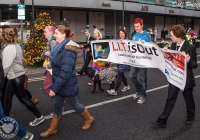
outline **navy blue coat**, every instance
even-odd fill
[[[52,65],[52,69],[53,75],[52,73],[52,78],[53,84],[52,82],[51,90],[55,92],[55,94],[60,95],[66,97],[71,97],[75,96],[79,94],[79,86],[77,80],[75,69],[77,56],[77,52],[72,49],[73,50],[67,49],[64,45],[60,50],[60,51],[52,61],[51,60]],[[75,46],[74,48],[76,48]]]

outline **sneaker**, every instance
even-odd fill
[[[139,104],[143,104],[145,101],[145,97],[140,97],[137,102]]]
[[[137,93],[133,94],[133,99],[136,99],[140,97],[138,93],[136,92]]]
[[[129,86],[124,86],[122,90],[120,91],[125,92],[129,90],[130,90],[130,86],[128,85]]]
[[[32,133],[28,132],[27,136],[21,139],[22,140],[32,140],[34,136]]]
[[[36,118],[34,121],[29,123],[30,126],[36,126],[43,122],[45,120],[44,116],[39,117],[41,118]]]
[[[191,124],[195,122],[193,121],[196,119],[188,119],[184,122],[187,124]]]
[[[76,71],[77,74],[82,76],[84,74],[82,72],[78,71]]]
[[[117,95],[117,91],[116,91],[113,89],[109,90],[107,90],[110,95],[112,95],[116,96]]]
[[[87,84],[90,86],[94,85],[93,84],[92,80]]]

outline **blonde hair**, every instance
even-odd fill
[[[102,39],[102,35],[100,31],[98,29],[94,29],[94,32],[97,32],[100,38],[101,39]]]
[[[72,39],[74,38],[74,33],[70,31],[70,30],[67,26],[63,25],[59,25],[55,28],[60,32],[61,32],[61,33],[66,35],[66,39],[68,37]]]
[[[5,28],[2,33],[2,36],[5,42],[8,43],[14,44],[17,43],[17,38],[16,31],[12,28]]]

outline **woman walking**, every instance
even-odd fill
[[[114,89],[108,90],[106,91],[111,95],[117,95],[117,92],[121,84],[122,81],[124,85],[124,86],[122,90],[120,91],[125,92],[130,89],[130,87],[127,82],[127,80],[124,74],[125,72],[130,71],[130,66],[121,64],[118,64],[117,66],[118,70],[117,79]],[[118,33],[119,37],[120,35],[120,39],[123,43],[123,40],[127,38],[127,34],[125,30],[124,29],[120,29]]]
[[[24,127],[19,124],[18,125],[18,129],[17,134],[21,139],[22,140],[32,140],[34,136],[33,134],[27,131]],[[0,100],[2,96],[2,89],[4,85],[4,73],[2,63],[1,57],[0,59]],[[1,99],[0,101],[0,120],[3,121],[1,120],[6,119],[7,116],[3,113],[3,107],[2,109]],[[14,131],[16,126],[15,124],[17,123],[14,123],[13,128],[15,128],[11,131]],[[6,138],[8,138],[7,136]]]
[[[56,40],[54,36],[55,32],[55,27],[51,26],[46,26],[44,31],[44,35],[47,40],[48,40],[46,48],[41,55],[41,57],[44,61],[45,60],[43,67],[46,68],[45,77],[43,84],[43,88],[44,94],[45,92],[48,96],[49,95],[51,84],[52,86],[52,68],[50,60],[50,52],[56,44]],[[64,105],[62,109],[64,112]],[[53,112],[49,113],[52,115],[53,115]]]
[[[48,130],[47,131],[40,134],[40,137],[45,138],[49,137],[49,136],[57,133],[57,128],[62,116],[62,106],[64,102],[65,98],[70,107],[80,114],[85,121],[85,123],[82,127],[83,130],[88,130],[91,126],[94,120],[94,119],[89,113],[87,109],[81,104],[78,101],[77,95],[79,94],[79,86],[77,81],[75,68],[76,64],[77,54],[79,51],[77,47],[79,45],[75,43],[69,39],[74,37],[73,31],[72,33],[69,29],[69,28],[63,25],[58,25],[55,31],[55,36],[57,44],[56,45],[51,51],[50,56],[50,60],[52,65],[52,69],[53,73],[52,78],[53,81],[49,95],[54,98],[54,112],[50,126]]]
[[[23,57],[22,50],[20,45],[15,42],[17,42],[17,38],[16,33],[13,28],[7,28],[3,30],[3,40],[5,41],[6,45],[2,53],[2,59],[5,77],[7,76],[8,80],[6,90],[12,88],[15,92],[15,94],[19,101],[23,104],[37,117],[34,121],[29,123],[30,126],[35,126],[43,122],[45,119],[42,114],[41,114],[33,103],[29,100],[27,96],[24,88],[25,76],[25,72],[23,64]],[[6,108],[8,102],[5,102],[4,108],[5,107]],[[7,95],[8,94],[5,94],[5,99]],[[8,93],[7,90],[6,93]]]

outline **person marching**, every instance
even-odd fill
[[[140,68],[132,66],[129,75],[129,77],[136,88],[136,92],[137,93],[133,94],[133,99],[135,99],[139,98],[137,102],[139,104],[143,104],[145,101],[147,85],[147,68]],[[147,42],[151,42],[151,40],[149,36],[147,35],[146,31],[143,30],[143,25],[144,27],[143,20],[140,18],[136,18],[134,21],[134,26],[136,33],[132,36],[132,40],[135,41]],[[138,81],[137,76],[139,72],[140,74],[140,82]]]
[[[32,140],[34,137],[34,135],[26,130],[24,127],[19,124],[18,125],[18,130],[17,134],[21,139],[22,140]],[[2,89],[4,85],[4,79],[5,79],[4,77],[4,73],[2,63],[1,56],[0,59],[0,100],[2,96]],[[0,120],[1,120],[7,117],[3,112],[2,104],[1,103],[1,99],[0,101]],[[2,126],[0,126],[0,127],[4,127]]]
[[[34,126],[38,125],[44,121],[45,120],[44,116],[40,113],[34,104],[29,100],[27,96],[24,88],[25,76],[25,71],[23,63],[23,55],[21,47],[17,42],[17,37],[16,33],[13,28],[5,28],[2,35],[3,37],[4,42],[5,40],[6,45],[2,52],[2,59],[5,77],[7,76],[8,80],[7,86],[6,89],[11,89],[15,91],[15,93],[14,93],[20,102],[26,106],[37,118],[32,122],[29,123],[30,126]],[[7,102],[6,101],[4,106],[6,109],[6,106]]]
[[[71,32],[69,28],[63,25],[58,25],[55,31],[55,36],[57,44],[53,48],[50,53],[50,59],[52,66],[52,73],[53,71],[52,78],[53,81],[49,95],[54,98],[54,112],[50,126],[47,131],[44,132],[39,135],[41,136],[39,137],[46,138],[57,133],[57,129],[62,117],[62,106],[64,102],[65,98],[68,103],[72,109],[73,109],[82,116],[82,117],[85,121],[85,123],[82,127],[83,130],[88,130],[91,126],[94,121],[94,119],[90,114],[88,110],[81,104],[78,101],[77,95],[79,94],[79,86],[77,80],[75,68],[76,65],[77,53],[79,53],[79,49],[77,48],[78,44],[77,44],[70,39],[75,37],[74,36],[73,32]]]
[[[89,29],[86,29],[85,32],[85,34],[87,38],[86,39],[86,43],[88,43],[81,48],[82,49],[87,49],[85,48],[89,49],[86,54],[86,58],[84,62],[84,64],[81,69],[80,71],[75,71],[80,75],[82,75],[85,71],[85,70],[88,66],[90,62],[93,58],[92,57],[92,52],[90,43],[93,39],[94,40],[96,39],[90,35]]]
[[[122,90],[120,91],[125,92],[130,89],[130,87],[127,82],[127,80],[124,74],[126,72],[130,71],[130,66],[121,64],[117,64],[118,71],[116,84],[115,85],[114,89],[108,90],[106,91],[111,95],[117,95],[117,92],[121,84],[122,81],[124,85],[124,86]],[[124,29],[120,29],[118,33],[119,37],[120,35],[120,39],[123,43],[123,40],[127,38],[127,34],[125,30]]]
[[[187,118],[185,122],[187,124],[191,124],[194,122],[195,118],[195,105],[193,95],[193,89],[195,86],[195,80],[193,72],[193,69],[198,67],[197,62],[196,53],[196,49],[193,45],[189,44],[186,40],[186,32],[184,28],[180,25],[174,25],[171,30],[170,33],[171,38],[172,42],[173,42],[171,46],[171,50],[176,50],[185,54],[186,54],[187,66],[187,71],[186,76],[187,74],[186,80],[186,84],[184,89],[182,92],[185,100],[187,112]],[[163,113],[159,116],[157,120],[152,122],[155,125],[159,127],[165,128],[167,123],[168,118],[172,111],[176,102],[177,97],[179,92],[179,88],[169,83],[168,92],[168,97],[166,101],[165,107]]]

